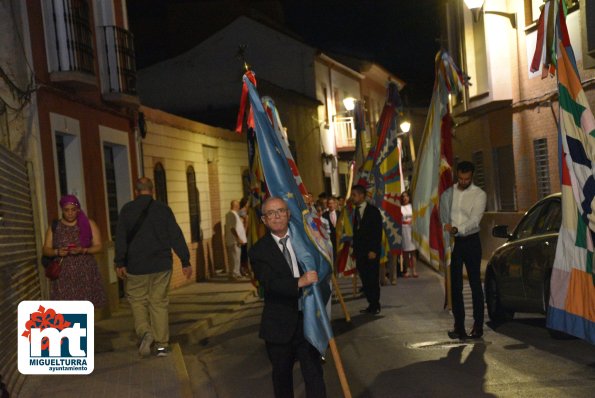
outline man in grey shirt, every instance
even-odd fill
[[[143,177],[137,180],[135,187],[136,199],[124,205],[120,213],[117,226],[116,239],[115,266],[119,278],[126,280],[126,293],[133,315],[136,333],[140,340],[139,353],[143,357],[151,354],[151,345],[155,342],[156,356],[167,356],[169,352],[168,294],[173,265],[172,248],[181,261],[183,274],[188,280],[192,275],[189,251],[182,232],[171,209],[160,201],[153,200],[153,183],[149,178]]]

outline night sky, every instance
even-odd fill
[[[429,104],[432,89],[434,56],[439,48],[439,6],[441,0],[199,0],[128,0],[128,12],[130,28],[135,37],[135,47],[139,69],[188,50],[231,22],[240,15],[261,15],[281,26],[285,26],[295,33],[307,43],[328,53],[336,53],[374,61],[408,83],[402,93],[406,106],[423,106]]]
[[[287,25],[302,36],[305,41],[322,49],[372,60],[378,63],[407,83],[404,93],[408,98],[410,105],[428,105],[431,97],[434,75],[434,57],[439,48],[439,35],[438,0],[318,0],[284,1],[285,16]]]

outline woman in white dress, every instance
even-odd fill
[[[402,240],[403,260],[405,268],[404,278],[412,277],[417,278],[418,276],[416,269],[416,248],[412,239],[411,234],[412,212],[412,208],[408,191],[404,191],[401,195],[402,230]]]

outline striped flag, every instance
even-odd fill
[[[449,223],[452,198],[453,175],[452,170],[453,155],[452,150],[452,134],[453,124],[449,106],[449,95],[456,96],[463,87],[464,81],[463,75],[455,65],[451,57],[444,50],[436,54],[435,71],[435,81],[433,94],[420,148],[412,183],[412,205],[413,211],[412,236],[418,248],[420,255],[437,268],[444,269],[450,264],[450,236],[443,228],[443,224]]]
[[[401,223],[400,195],[403,190],[403,177],[401,163],[401,148],[398,136],[398,118],[402,105],[397,86],[394,82],[389,82],[387,90],[387,98],[380,117],[377,128],[377,137],[375,145],[371,148],[358,176],[358,184],[367,188],[373,202],[382,214],[385,239],[383,254],[380,262],[387,262],[389,253],[394,254],[400,253],[402,236]]]
[[[299,174],[288,157],[290,153],[282,136],[275,130],[267,112],[264,107],[253,83],[247,73],[243,78],[248,94],[254,121],[254,129],[260,152],[262,168],[269,192],[273,196],[281,197],[286,201],[291,214],[289,226],[293,246],[299,264],[302,270],[307,271],[313,270],[318,272],[319,282],[303,290],[304,333],[305,337],[321,354],[325,352],[333,335],[325,306],[330,298],[330,278],[332,270],[330,262],[320,250],[315,242],[318,237],[312,236],[311,232],[313,227],[308,221],[306,217],[309,213],[304,202],[301,190],[303,184],[297,182]]]
[[[538,40],[534,61],[539,59],[546,77],[548,71],[557,73],[560,114],[558,127],[561,147],[562,224],[559,233],[550,286],[551,293],[547,318],[547,326],[573,335],[595,344],[595,274],[593,270],[593,244],[595,240],[595,180],[594,176],[595,164],[595,120],[582,86],[566,24],[566,6],[564,0],[546,2],[539,21],[538,33],[553,31],[552,41],[548,43],[547,38]]]

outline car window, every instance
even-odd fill
[[[562,219],[561,202],[558,200],[553,199],[549,204],[547,209],[544,213],[543,229],[542,233],[558,232],[560,228]]]
[[[538,222],[543,224],[544,220],[540,217],[545,207],[549,203],[544,202],[531,209],[521,220],[518,225],[513,235],[514,240],[526,238],[534,234],[534,233],[538,228]]]

